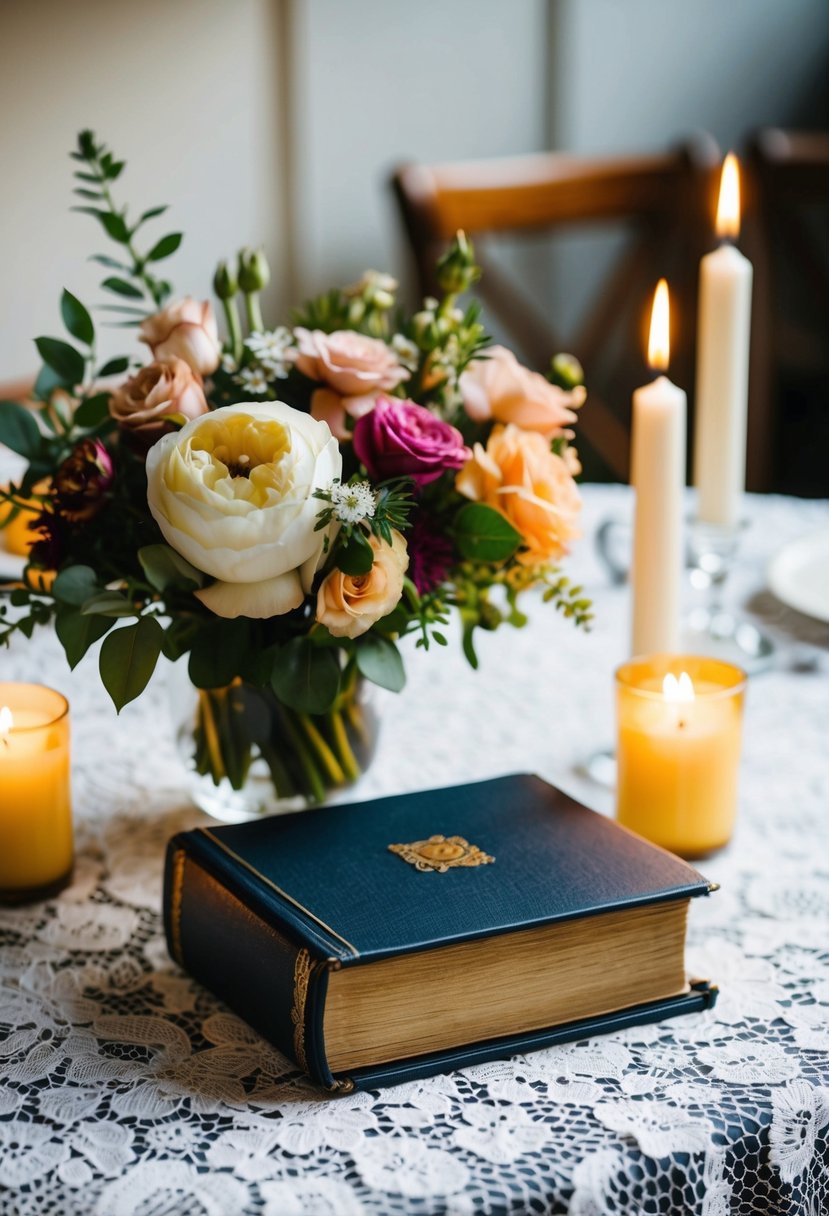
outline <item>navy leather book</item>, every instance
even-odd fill
[[[169,843],[165,873],[164,911],[168,946],[174,958],[320,1083],[334,1091],[373,1087],[706,1007],[717,991],[705,981],[686,983],[682,958],[687,901],[712,890],[711,884],[686,863],[587,809],[536,776],[518,775],[462,786],[182,833]]]

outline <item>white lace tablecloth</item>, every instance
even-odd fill
[[[50,632],[0,655],[0,679],[37,679],[62,689],[71,699],[78,860],[74,884],[53,902],[0,913],[0,1212],[5,1216],[202,1216],[434,1213],[481,1214],[570,1212],[579,1216],[827,1214],[829,1205],[829,628],[786,611],[763,590],[764,561],[785,540],[829,523],[829,504],[749,498],[751,519],[732,593],[774,632],[780,647],[776,668],[750,682],[738,833],[728,850],[702,868],[723,889],[694,906],[689,953],[694,972],[717,979],[722,992],[715,1010],[387,1090],[330,1099],[309,1087],[284,1058],[178,969],[166,955],[159,912],[162,856],[167,837],[201,818],[186,802],[167,720],[163,675],[117,720],[102,689],[91,655],[71,677]],[[602,810],[609,798],[578,773],[588,752],[612,739],[612,667],[626,655],[627,592],[609,587],[586,538],[570,567],[596,601],[597,626],[585,637],[537,603],[526,631],[503,630],[480,641],[481,672],[468,671],[456,648],[411,656],[409,686],[400,698],[384,697],[381,750],[359,793],[369,796],[534,769]],[[624,488],[586,487],[586,531],[608,514],[627,515],[631,499]]]

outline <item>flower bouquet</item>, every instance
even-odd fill
[[[377,272],[310,301],[285,326],[265,327],[259,299],[270,275],[263,253],[246,249],[217,268],[213,284],[227,328],[222,342],[210,302],[169,301],[172,289],[158,269],[183,240],[176,232],[147,243],[144,231],[166,208],[154,206],[133,219],[112,197],[124,166],[89,132],[82,132],[75,150],[78,208],[97,222],[116,249],[92,257],[107,273],[100,286],[114,300],[98,309],[120,326],[136,326],[151,362],[125,355],[98,362],[93,316],[72,293],[63,291],[60,312],[70,340],[46,336],[35,339],[43,364],[28,407],[8,401],[0,404],[0,440],[29,461],[24,477],[2,491],[4,524],[30,511],[31,546],[23,582],[0,610],[0,641],[53,621],[71,667],[100,639],[99,674],[118,711],[144,691],[160,656],[186,660],[194,716],[182,732],[201,805],[239,815],[275,804],[308,804],[355,780],[370,755],[373,730],[361,692],[366,681],[399,692],[406,681],[398,643],[409,634],[423,650],[448,644],[443,630],[453,609],[460,613],[464,653],[475,667],[474,631],[524,623],[517,596],[528,587],[543,587],[543,598],[583,626],[590,606],[557,565],[578,533],[577,459],[570,429],[585,394],[576,360],[559,355],[546,377],[523,368],[507,349],[488,345],[476,304],[457,304],[479,275],[471,245],[460,232],[437,266],[441,295],[408,317],[396,306],[394,280]]]

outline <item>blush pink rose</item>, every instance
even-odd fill
[[[310,413],[313,418],[327,423],[333,435],[340,441],[350,440],[351,436],[347,423],[347,417],[357,420],[374,409],[377,401],[377,394],[367,394],[360,396],[343,397],[331,389],[321,388],[312,393]]]
[[[411,375],[400,363],[394,351],[381,340],[351,331],[336,331],[329,334],[299,327],[294,331],[298,350],[294,364],[302,374],[313,380],[321,382],[343,397],[361,396],[373,392],[389,392]]]
[[[193,371],[203,376],[212,374],[218,366],[221,358],[221,348],[215,316],[210,301],[198,302],[189,296],[144,319],[139,330],[139,339],[150,347],[155,361],[176,357],[187,363]]]
[[[112,394],[109,405],[110,414],[124,430],[151,440],[158,437],[166,429],[169,416],[179,414],[190,420],[209,411],[200,379],[183,360],[175,357],[156,361],[141,370]]]
[[[563,434],[567,426],[577,420],[573,410],[583,404],[586,394],[582,385],[567,392],[547,381],[545,377],[522,366],[511,351],[501,346],[487,348],[486,357],[473,360],[460,377],[459,385],[466,413],[476,422],[496,421],[505,425],[512,424],[526,430],[538,432],[548,438]]]
[[[410,475],[419,486],[435,480],[446,470],[462,468],[471,455],[460,432],[425,408],[409,400],[400,400],[380,396],[373,410],[358,420],[353,433],[354,449],[372,479],[379,480]]]

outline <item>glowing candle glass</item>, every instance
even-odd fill
[[[48,897],[62,888],[71,876],[73,857],[70,781],[69,707],[65,697],[41,685],[0,683],[0,903],[17,903]]]
[[[619,822],[665,848],[689,858],[700,858],[724,846],[732,836],[737,807],[737,781],[741,742],[745,673],[738,667],[708,657],[656,655],[632,659],[616,671],[617,717],[617,817]]]

